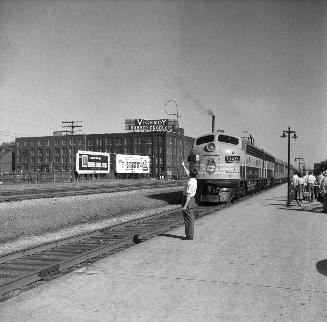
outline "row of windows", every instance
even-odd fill
[[[44,152],[42,151],[45,151],[45,155],[49,155],[51,154],[51,150],[49,149],[44,149],[46,150],[40,149],[36,150],[32,149],[33,150],[17,150],[16,152],[17,156],[22,156],[20,155],[26,156],[27,154],[34,155],[43,155]],[[72,148],[54,148],[53,151],[54,155],[67,154],[68,151],[70,155],[74,153],[74,149]]]
[[[64,156],[62,157],[55,157],[52,159],[49,157],[44,158],[44,160],[43,161],[43,157],[39,157],[35,158],[36,157],[27,158],[23,158],[17,157],[17,163],[27,163],[30,161],[32,164],[36,162],[40,164],[44,162],[45,163],[51,163],[49,162],[59,163],[60,161],[63,163],[67,163],[69,159],[70,164],[74,162],[74,158],[72,157],[68,157]]]
[[[44,140],[28,141],[26,140],[22,141],[18,141],[16,142],[16,146],[19,147],[23,146],[25,147],[29,145],[30,146],[43,146],[43,145],[47,146],[53,145],[67,145],[67,144],[71,145],[75,145],[75,141],[79,145],[84,145],[84,141],[82,138],[78,138],[77,141],[73,138],[68,139],[66,138],[63,139],[54,139],[52,140],[48,139]]]
[[[125,144],[123,145],[131,144],[132,142],[132,137],[127,137],[123,138],[88,138],[87,143],[88,141],[88,145],[94,145],[98,146],[107,145],[120,145]],[[152,137],[144,137],[143,143],[142,141],[142,137],[133,137],[133,140],[134,144],[143,144],[141,143],[148,144],[153,144]],[[163,138],[159,135],[159,143],[163,142]]]
[[[153,144],[153,137],[143,137],[143,143],[142,141],[142,137],[126,137],[124,138],[87,138],[88,145],[95,145],[99,146],[104,145],[122,145],[122,143],[127,144],[131,144],[133,139],[134,144]],[[84,145],[85,143],[84,138],[64,138],[60,139],[56,138],[54,139],[45,139],[41,140],[41,139],[35,141],[33,140],[30,141],[26,140],[20,140],[15,143],[17,147],[37,146],[41,146],[46,145],[44,146],[59,145],[75,145],[77,142],[77,145]],[[177,143],[182,146],[182,141],[183,140],[171,137],[167,137],[167,142],[170,146],[172,144],[176,145]],[[163,137],[158,135],[158,142],[161,143],[163,142]]]

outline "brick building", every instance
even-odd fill
[[[8,174],[12,173],[15,168],[14,161],[14,152],[11,150],[7,151],[0,151],[0,174]]]
[[[145,155],[150,157],[150,176],[156,177],[163,174],[174,177],[180,175],[182,170],[180,165],[181,159],[186,159],[194,141],[192,137],[184,136],[184,131],[180,127],[171,132],[165,131],[115,133],[73,135],[58,135],[39,137],[20,137],[15,140],[15,166],[17,172],[69,172],[74,170],[75,166],[75,155],[78,150],[86,151],[105,152],[110,153],[111,166],[110,167],[112,173],[115,168],[115,154],[128,154]]]

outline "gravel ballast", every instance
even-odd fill
[[[170,188],[150,189],[125,192],[93,194],[94,195],[74,196],[48,199],[39,199],[5,203],[0,203],[0,255],[2,255],[37,245],[41,243],[49,242],[69,237],[94,230],[150,215],[160,211],[174,209],[181,207],[179,202],[181,194],[181,187]]]

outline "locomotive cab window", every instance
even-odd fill
[[[238,145],[239,143],[239,139],[235,137],[224,135],[219,135],[218,137],[218,141],[220,142],[227,143],[235,145]]]
[[[211,142],[214,142],[214,135],[206,135],[208,136],[203,136],[197,139],[196,141],[196,145],[199,145]]]

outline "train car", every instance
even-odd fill
[[[275,162],[275,179],[274,179],[276,184],[279,184],[287,182],[288,176],[288,163],[282,160],[276,159]],[[291,164],[290,169],[290,176],[292,177],[294,174],[296,170]]]
[[[190,169],[196,169],[198,172],[197,178],[198,184],[196,199],[199,203],[204,202],[227,202],[235,200],[241,197],[270,187],[287,179],[287,163],[286,168],[284,163],[262,149],[254,145],[251,141],[232,135],[226,134],[222,131],[217,131],[200,136],[195,139],[193,146],[188,157]]]

